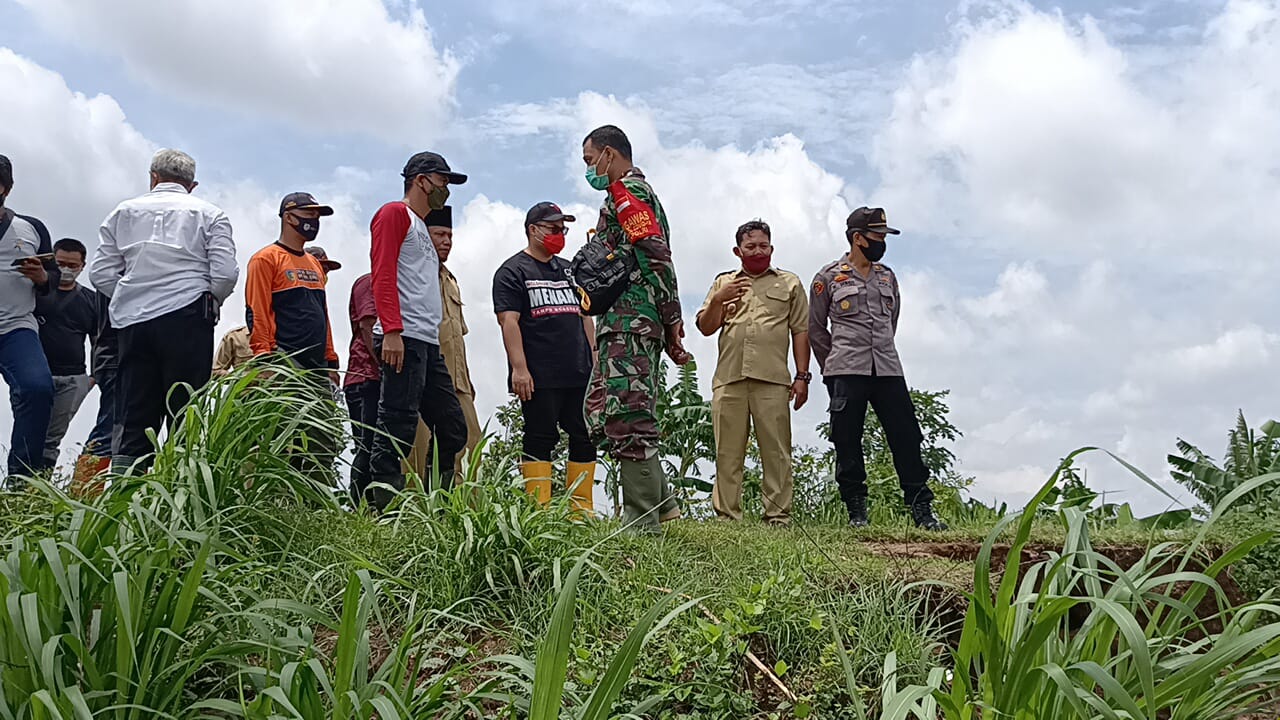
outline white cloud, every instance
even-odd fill
[[[1275,2],[1233,0],[1207,29],[1200,44],[1152,68],[1140,50],[1126,51],[1112,44],[1089,18],[1078,22],[1019,3],[958,27],[953,48],[917,56],[895,97],[893,114],[876,141],[875,161],[885,183],[876,197],[912,219],[916,227],[1065,262],[1081,252],[1177,265],[1187,258],[1168,249],[1195,250],[1208,238],[1223,237],[1231,251],[1255,250],[1269,240],[1275,222],[1258,212],[1280,201],[1273,168],[1280,141],[1272,130],[1280,120],[1280,79],[1263,69],[1280,65],[1280,10]],[[1232,252],[1207,259],[1216,267],[1242,267]]]
[[[363,133],[411,145],[437,137],[451,110],[460,62],[448,52],[438,49],[422,9],[410,8],[403,19],[394,18],[380,0],[271,0],[173,1],[123,0],[107,3],[78,0],[20,0],[48,29],[121,59],[134,74],[162,90],[193,102],[237,108],[318,131]]]
[[[0,96],[4,97],[4,121],[0,123],[0,151],[12,160],[16,183],[7,205],[43,219],[55,238],[69,236],[96,242],[97,229],[103,218],[125,193],[146,190],[147,171],[154,146],[129,124],[122,109],[113,98],[103,95],[92,97],[70,90],[60,75],[45,68],[0,46]]]

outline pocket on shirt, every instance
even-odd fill
[[[880,306],[882,314],[887,315],[892,315],[894,309],[895,301],[894,297],[891,295],[882,295]]]
[[[833,293],[830,307],[832,314],[842,317],[853,316],[859,312],[859,299],[862,289],[854,284],[838,288]]]

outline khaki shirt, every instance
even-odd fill
[[[217,376],[226,375],[233,369],[251,360],[254,355],[250,345],[250,335],[246,326],[233,329],[224,335],[217,350],[213,367],[213,374]]]
[[[845,257],[823,267],[815,276],[810,292],[809,335],[810,345],[825,377],[852,375],[903,376],[903,371],[894,341],[900,309],[899,285],[892,270],[883,264],[873,263],[868,277],[864,278]]]
[[[792,273],[772,268],[752,280],[750,288],[730,315],[728,307],[718,338],[719,354],[712,387],[718,387],[745,379],[788,385],[793,383],[788,360],[791,339],[793,335],[807,332],[808,304],[801,280]],[[739,276],[740,271],[728,271],[716,277],[698,316],[707,310],[716,292]]]
[[[455,276],[443,265],[440,265],[440,281],[443,304],[442,320],[439,327],[439,346],[457,393],[474,395],[475,391],[470,379],[465,346],[464,337],[469,331],[463,315],[463,306],[459,286]]]

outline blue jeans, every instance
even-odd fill
[[[99,408],[95,424],[84,447],[85,454],[101,457],[110,456],[117,417],[117,382],[118,374],[115,367],[98,369],[93,378],[100,392]]]
[[[29,476],[44,469],[43,452],[52,409],[54,390],[52,378],[37,331],[23,328],[0,335],[0,373],[9,387],[13,418],[13,427],[7,466],[8,476]]]

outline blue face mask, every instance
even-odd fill
[[[610,183],[607,173],[611,160],[606,165],[604,173],[598,173],[596,169],[596,165],[592,165],[587,168],[585,175],[585,179],[592,188],[598,191],[603,191],[607,189]],[[597,156],[597,165],[599,160]]]

